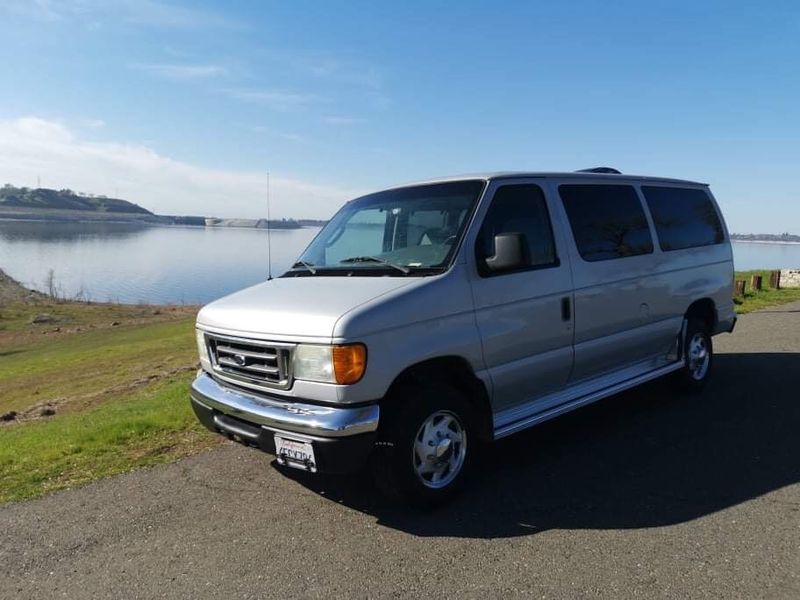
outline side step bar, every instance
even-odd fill
[[[533,426],[549,420],[563,414],[621,392],[651,380],[661,377],[677,370],[685,366],[682,360],[643,374],[569,401],[539,413],[535,413],[529,416],[495,429],[494,434],[494,439],[499,439]],[[533,402],[533,406],[545,399],[541,398]]]

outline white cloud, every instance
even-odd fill
[[[84,24],[90,22],[98,25],[103,22],[125,22],[131,24],[164,28],[193,29],[220,28],[240,28],[243,24],[219,13],[203,9],[180,6],[176,4],[158,0],[35,0],[8,0],[0,9],[42,20],[53,22],[69,20],[79,21]]]
[[[290,60],[300,68],[304,69],[314,76],[321,79],[338,82],[339,83],[378,90],[383,87],[383,74],[374,66],[333,58],[327,57],[325,58],[294,58]]]
[[[282,133],[278,134],[281,138],[289,141],[296,142],[302,142],[307,141],[305,137],[299,134],[286,132],[287,133]]]
[[[304,143],[308,141],[307,137],[297,133],[291,132],[281,132],[265,126],[259,125],[253,126],[246,126],[246,129],[258,134],[263,134],[274,137],[297,143]]]
[[[0,120],[0,184],[33,185],[39,175],[47,187],[66,188],[113,196],[118,189],[120,196],[161,214],[199,215],[229,217],[258,218],[265,216],[266,173],[206,168],[164,156],[145,146],[120,143],[96,142],[82,139],[60,122],[33,117],[10,120]],[[274,173],[270,177],[273,217],[328,218],[346,199],[359,195],[358,191],[312,183],[284,177]]]
[[[343,126],[353,125],[355,124],[362,123],[363,119],[354,117],[340,116],[328,116],[323,118],[323,122],[330,125]]]
[[[127,20],[133,23],[162,27],[187,28],[191,29],[221,27],[238,27],[242,24],[216,12],[194,8],[189,8],[155,0],[119,0],[120,7],[125,11]]]
[[[316,95],[296,92],[277,90],[244,89],[234,88],[226,88],[219,91],[230,97],[243,102],[258,104],[279,111],[290,111],[304,108],[320,99]]]
[[[132,68],[153,74],[162,78],[174,80],[188,80],[213,78],[225,75],[228,71],[223,67],[211,64],[203,65],[177,64],[169,64],[160,63],[156,64],[135,64],[131,65]]]
[[[105,127],[106,123],[101,119],[85,118],[87,119],[82,119],[79,123],[80,126],[91,129],[97,129]]]

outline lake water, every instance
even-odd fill
[[[43,289],[50,269],[54,271],[54,279],[65,295],[72,297],[82,291],[86,297],[100,301],[163,303],[204,303],[266,279],[268,272],[267,231],[255,229],[184,227],[157,227],[116,223],[48,223],[28,221],[0,221],[0,269],[28,287]],[[305,228],[294,230],[272,230],[273,275],[286,270],[316,234],[319,228]]]
[[[43,289],[49,270],[53,270],[56,283],[64,294],[71,297],[82,291],[85,297],[100,301],[163,303],[205,303],[234,291],[267,279],[267,231],[252,229],[180,227],[153,227],[129,224],[103,223],[49,223],[25,221],[0,221],[0,269],[29,287]],[[800,268],[800,244],[734,243],[735,267],[743,270],[761,268]],[[316,234],[318,228],[305,228],[297,230],[272,230],[273,275],[286,270]]]

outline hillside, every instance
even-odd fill
[[[32,290],[26,289],[0,269],[0,306],[6,306],[13,303],[35,303],[44,299],[44,295]],[[0,319],[4,318],[1,312],[0,314]],[[0,326],[0,331],[4,328]]]
[[[41,188],[36,189],[20,188],[7,184],[0,188],[0,207],[28,209],[49,209],[86,211],[102,213],[151,215],[154,214],[138,205],[122,199],[108,198],[104,196],[87,196],[78,194],[69,189],[56,190]]]
[[[79,194],[67,189],[57,190],[42,188],[34,189],[14,186],[7,184],[0,188],[0,220],[28,220],[62,222],[111,222],[142,223],[152,225],[172,225],[210,227],[237,227],[266,229],[268,223],[266,219],[245,219],[179,215],[158,215],[134,203],[121,199]],[[299,229],[307,226],[320,227],[327,221],[286,219],[270,219],[269,226],[275,229]]]

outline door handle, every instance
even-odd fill
[[[571,321],[571,302],[570,297],[563,297],[561,300],[561,317],[563,321]]]

